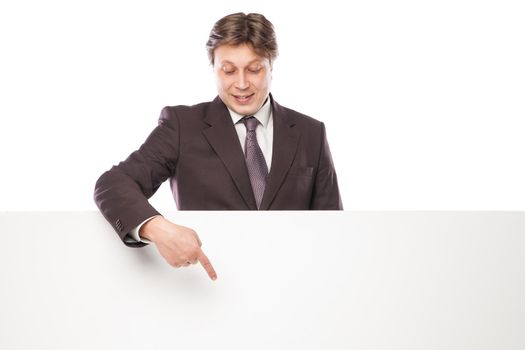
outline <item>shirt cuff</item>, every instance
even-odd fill
[[[145,238],[140,236],[139,233],[140,229],[145,223],[154,218],[162,215],[155,215],[145,220],[140,224],[136,227],[129,231],[128,237],[131,237],[134,241],[146,243],[151,243],[151,241]]]

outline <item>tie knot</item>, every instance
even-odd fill
[[[255,131],[256,128],[258,124],[258,120],[253,116],[245,116],[242,120],[246,127],[247,131]]]

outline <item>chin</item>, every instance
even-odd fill
[[[230,106],[231,109],[237,113],[241,115],[254,115],[257,109],[253,106],[249,105],[239,105],[235,103],[232,103]]]
[[[251,115],[255,114],[256,110],[255,108],[248,106],[236,106],[236,108],[234,109],[238,114],[245,115]]]

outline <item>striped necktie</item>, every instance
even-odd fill
[[[268,168],[263,154],[256,137],[256,129],[259,121],[253,116],[245,116],[242,120],[246,127],[245,152],[245,158],[251,184],[254,195],[256,200],[257,208],[260,208],[261,203],[265,188],[268,174]]]

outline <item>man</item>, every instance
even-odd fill
[[[153,242],[167,262],[176,267],[186,266],[200,262],[212,279],[216,279],[216,272],[201,248],[202,244],[196,232],[189,228],[170,222],[149,204],[148,200],[168,177],[179,210],[299,210],[342,209],[336,175],[326,137],[323,123],[279,105],[270,93],[272,67],[277,54],[277,44],[272,24],[262,15],[238,13],[221,18],[214,26],[207,41],[207,49],[217,83],[218,95],[213,101],[191,106],[165,107],[161,112],[159,123],[139,149],[118,165],[103,173],[97,181],[94,194],[95,203],[126,245],[137,247]]]

